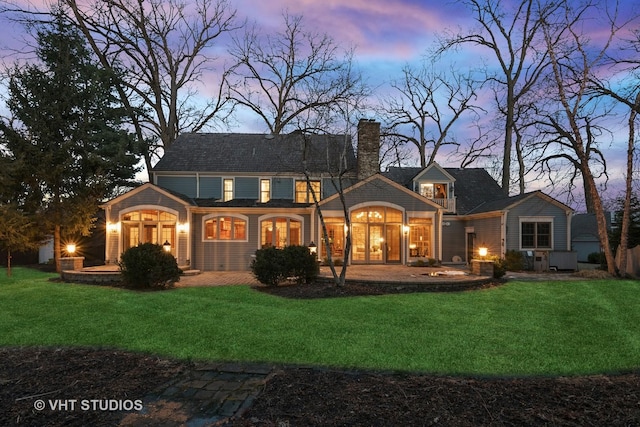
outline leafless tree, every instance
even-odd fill
[[[609,240],[604,209],[597,183],[598,176],[607,177],[606,159],[599,145],[607,130],[605,119],[610,119],[613,113],[610,103],[604,102],[592,88],[593,79],[602,71],[608,53],[618,34],[629,21],[621,22],[615,11],[599,7],[599,1],[578,6],[567,5],[561,20],[555,24],[545,23],[543,28],[551,65],[546,95],[551,102],[538,112],[538,124],[543,136],[541,148],[544,152],[541,164],[552,170],[551,163],[560,161],[562,166],[570,165],[574,176],[582,179],[588,211],[595,214],[600,242],[610,274],[618,274]],[[596,42],[589,39],[583,27],[589,13],[608,18],[609,30],[604,37]]]
[[[470,75],[464,75],[456,71],[453,65],[449,71],[437,71],[432,64],[432,59],[426,58],[417,69],[406,64],[402,71],[402,78],[391,83],[396,95],[382,100],[382,113],[387,119],[384,136],[397,138],[401,144],[408,143],[415,145],[418,150],[421,168],[434,162],[440,148],[446,145],[455,145],[459,144],[452,138],[453,128],[465,114],[476,114],[482,109],[473,103],[476,98],[476,85]]]
[[[224,121],[230,113],[229,97],[225,92],[226,70],[219,71],[217,84],[212,82],[215,61],[214,46],[220,36],[235,29],[236,13],[230,0],[196,0],[192,2],[181,0],[94,0],[84,3],[73,0],[61,0],[61,4],[68,8],[69,14],[88,40],[93,50],[105,68],[119,70],[123,76],[119,89],[119,95],[125,103],[139,141],[146,141],[144,152],[147,169],[151,169],[153,156],[159,155],[158,151],[168,148],[179,134],[184,131],[196,132],[216,120]],[[207,87],[216,88],[206,105],[196,104],[194,97],[198,94],[197,83],[203,84],[206,78]]]
[[[231,96],[236,102],[256,114],[273,135],[300,129],[313,132],[322,132],[331,126],[317,118],[335,117],[327,111],[339,104],[363,93],[362,78],[353,68],[351,51],[342,52],[331,36],[305,31],[302,16],[292,16],[284,13],[284,31],[273,35],[264,35],[255,27],[249,28],[241,38],[235,37],[230,53],[236,62],[232,70],[233,81],[230,86]],[[315,123],[316,129],[309,128],[309,122]]]
[[[514,143],[514,134],[517,129],[516,117],[517,107],[523,97],[530,91],[549,64],[549,58],[541,29],[542,24],[559,11],[562,2],[558,0],[519,0],[512,4],[496,0],[464,0],[464,3],[472,13],[479,26],[466,34],[455,34],[444,37],[441,43],[440,52],[467,44],[484,48],[496,59],[497,72],[487,75],[487,80],[502,96],[498,98],[498,109],[504,117],[504,139],[502,161],[502,180],[501,185],[506,192],[511,186],[512,150]],[[524,192],[521,184],[520,191]]]

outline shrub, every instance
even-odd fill
[[[145,243],[138,246],[130,248],[122,254],[121,260],[118,264],[124,281],[134,287],[147,288],[168,288],[173,286],[179,279],[182,272],[179,268],[176,260],[173,255],[165,251],[161,245],[149,243]]]
[[[309,249],[306,246],[292,245],[284,248],[283,251],[284,258],[286,265],[286,271],[287,277],[293,277],[297,283],[310,283],[318,276],[319,270],[319,265],[315,254],[310,253]]]
[[[298,283],[309,283],[315,279],[319,272],[319,266],[315,254],[311,254],[306,246],[291,245],[281,250],[273,247],[264,248],[256,251],[256,256],[251,265],[251,270],[258,281],[268,286],[276,286],[281,282],[289,277],[293,278]]]
[[[604,264],[606,263],[606,259],[603,253],[598,252],[594,252],[589,254],[588,253],[587,262],[593,264]]]
[[[514,250],[508,250],[505,255],[504,264],[504,268],[509,271],[519,271],[523,270],[524,266],[524,257],[522,252]]]
[[[507,268],[507,260],[505,259],[500,258],[496,256],[492,258],[494,263],[493,272],[493,277],[497,279],[501,278],[506,274]]]

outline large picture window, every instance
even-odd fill
[[[148,208],[126,212],[121,215],[122,227],[123,251],[143,243],[148,243],[161,244],[168,242],[171,246],[172,253],[175,253],[176,245],[176,231],[177,217],[175,214],[158,209]]]
[[[533,222],[523,221],[521,224],[521,245],[523,249],[552,249],[552,233],[551,235],[552,226],[551,222]]]
[[[261,248],[270,247],[283,248],[286,246],[302,244],[302,232],[301,221],[295,219],[283,217],[275,217],[261,221]]]
[[[218,216],[216,217],[206,217],[204,223],[204,240],[207,241],[225,240],[246,241],[247,239],[247,219],[230,216]]]

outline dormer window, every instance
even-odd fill
[[[447,192],[447,184],[443,183],[420,183],[420,194],[425,197],[431,199],[448,199]]]

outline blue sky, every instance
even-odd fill
[[[446,30],[468,29],[476,25],[470,13],[457,1],[411,0],[236,0],[231,2],[237,9],[239,18],[254,21],[267,32],[272,33],[282,29],[282,16],[285,11],[293,15],[303,15],[308,29],[328,34],[344,48],[355,48],[356,62],[371,85],[376,88],[377,96],[389,90],[388,81],[400,77],[400,70],[405,63],[418,61],[436,39],[436,35]],[[0,49],[5,63],[10,62],[12,57],[9,47],[19,47],[21,43],[21,27],[7,23],[6,19],[0,18]],[[625,135],[621,135],[612,145],[606,147],[613,182],[622,178],[618,171],[623,169]],[[487,56],[469,48],[462,51],[452,59],[460,66],[476,64]],[[233,130],[239,132],[265,131],[258,128],[256,122],[246,120]],[[595,38],[608,31],[601,29],[599,20],[593,19],[586,24],[593,27],[591,34]],[[20,5],[30,4],[41,9],[47,2],[36,0],[12,0]],[[626,8],[637,6],[635,0],[622,0],[621,5]],[[447,164],[447,159],[437,159],[446,166],[459,166]],[[488,103],[485,108],[495,109]],[[0,114],[5,110],[0,106]],[[204,87],[202,93],[208,92]]]

